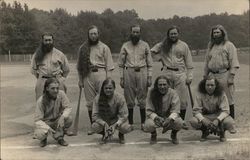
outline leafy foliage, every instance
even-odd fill
[[[187,42],[191,49],[203,49],[207,47],[210,29],[213,25],[222,24],[227,30],[229,34],[229,39],[238,47],[244,47],[249,45],[249,10],[241,15],[229,15],[225,12],[218,15],[214,13],[208,15],[198,16],[194,18],[186,17],[180,17],[176,15],[168,19],[152,19],[146,20],[139,18],[135,10],[127,10],[115,12],[109,8],[105,10],[100,14],[93,11],[81,11],[76,15],[69,14],[65,9],[59,8],[52,11],[46,11],[35,9],[29,10],[27,4],[23,5],[16,1],[12,4],[8,4],[2,0],[0,0],[0,21],[1,25],[0,30],[0,54],[7,54],[9,50],[13,53],[18,54],[22,54],[33,53],[35,49],[39,44],[42,33],[47,32],[52,33],[55,38],[55,46],[65,53],[75,55],[79,47],[87,37],[87,30],[90,25],[95,25],[99,27],[101,34],[101,40],[109,46],[113,52],[117,53],[120,50],[122,43],[128,40],[131,25],[136,24],[140,24],[142,27],[142,38],[152,46],[163,39],[166,35],[167,29],[172,25],[180,26],[181,35],[181,39]]]

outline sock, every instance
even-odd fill
[[[230,111],[230,115],[234,120],[235,116],[234,109],[234,104],[230,105],[229,104]]]
[[[145,123],[146,113],[145,108],[141,109],[140,109],[141,123]]]
[[[88,111],[89,118],[91,125],[93,123],[92,118],[92,111]]]
[[[185,119],[186,109],[181,109],[180,112],[180,117],[184,120]]]
[[[129,124],[133,124],[133,108],[130,108],[128,109],[129,113],[128,117],[129,123]]]

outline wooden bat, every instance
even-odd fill
[[[186,85],[188,86],[188,90],[190,98],[191,104],[192,109],[194,105],[194,103],[193,98],[190,86],[190,84]]]
[[[79,117],[80,111],[80,107],[81,97],[82,91],[82,87],[79,87],[80,91],[79,90],[79,95],[77,107],[76,113],[73,126],[73,135],[76,136],[78,132]]]

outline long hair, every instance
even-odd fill
[[[218,97],[222,95],[223,91],[223,88],[217,79],[211,76],[208,76],[206,77],[202,80],[200,82],[198,86],[198,92],[200,92],[202,94],[207,94],[206,87],[205,89],[206,82],[207,80],[211,80],[214,79],[216,87],[215,88],[214,92],[214,96]]]
[[[98,34],[99,32],[98,27],[93,25],[89,27],[87,32],[88,38],[89,39],[85,41],[80,47],[78,53],[77,70],[78,72],[83,78],[87,76],[90,70],[90,48],[89,35],[89,31],[94,28],[96,28],[98,30]]]
[[[222,41],[223,45],[227,40],[228,42],[228,36],[227,32],[223,26],[221,25],[216,25],[211,28],[210,36],[210,40],[208,44],[208,49],[211,50],[215,43],[215,40],[213,36],[213,31],[217,29],[219,29],[222,33]]]
[[[159,92],[158,85],[158,81],[161,79],[165,79],[168,83],[167,77],[162,75],[158,77],[157,77],[154,83],[154,86],[150,93],[150,98],[152,101],[153,106],[155,107],[155,111],[157,114],[163,116],[161,115],[162,113],[162,109],[163,105],[162,107],[163,103],[162,105],[162,99],[164,95]]]
[[[54,78],[48,78],[45,82],[43,92],[42,103],[43,107],[48,106],[50,102],[49,92],[45,89],[52,83],[58,83],[59,85],[59,83],[58,79]]]
[[[43,40],[44,36],[51,36],[52,38],[53,39],[54,39],[53,35],[50,33],[44,33],[41,37],[41,41],[39,46],[38,47],[35,52],[35,62],[37,63],[41,63],[43,61],[44,57],[46,54],[43,50]]]
[[[168,54],[173,44],[169,37],[169,34],[171,30],[176,29],[179,34],[180,32],[180,31],[178,27],[176,26],[171,26],[167,31],[167,37],[163,40],[162,45],[162,49],[165,54]]]
[[[104,86],[108,84],[109,83],[111,83],[113,86],[115,90],[116,86],[114,80],[112,80],[109,76],[108,78],[104,80],[102,84],[99,98],[98,103],[99,112],[101,117],[102,118],[106,120],[108,120],[106,119],[111,117],[109,116],[111,113],[111,109],[108,103],[108,98],[104,91]]]

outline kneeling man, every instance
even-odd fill
[[[213,76],[208,76],[210,77],[206,77],[199,83],[198,92],[194,106],[193,110],[193,114],[194,116],[190,122],[193,127],[202,131],[201,141],[205,141],[207,137],[210,133],[213,133],[220,136],[220,141],[222,142],[226,141],[225,135],[225,131],[227,130],[232,134],[236,133],[236,131],[234,127],[235,123],[231,116],[229,116],[229,105],[227,97],[220,84]]]
[[[55,78],[50,78],[46,80],[44,87],[43,95],[37,100],[37,104],[35,114],[35,127],[34,138],[39,139],[40,141],[40,146],[43,147],[47,145],[47,137],[49,133],[51,133],[54,139],[57,140],[60,145],[64,146],[68,146],[68,144],[63,138],[65,133],[67,133],[67,129],[71,126],[72,122],[72,118],[70,116],[72,109],[70,106],[70,103],[64,91],[60,90],[59,89],[59,81]]]
[[[107,140],[112,137],[116,129],[119,131],[119,141],[121,144],[125,144],[124,135],[132,130],[131,126],[128,122],[128,111],[125,99],[123,96],[116,92],[115,91],[115,82],[111,78],[107,78],[103,83],[101,89],[100,94],[96,96],[96,97],[93,104],[93,108],[92,119],[93,119],[92,130],[96,133],[102,134],[103,135],[101,143],[106,143]]]
[[[164,127],[162,133],[164,133],[168,130],[172,130],[171,135],[172,143],[174,144],[178,144],[179,142],[177,138],[177,132],[182,129],[183,120],[179,117],[180,111],[180,100],[178,95],[175,90],[171,89],[168,85],[168,81],[166,77],[164,76],[159,76],[155,81],[153,90],[151,89],[147,98],[147,102],[146,109],[147,119],[145,123],[145,132],[151,132],[151,139],[150,143],[153,144],[157,142],[157,135],[156,128],[160,127]]]

